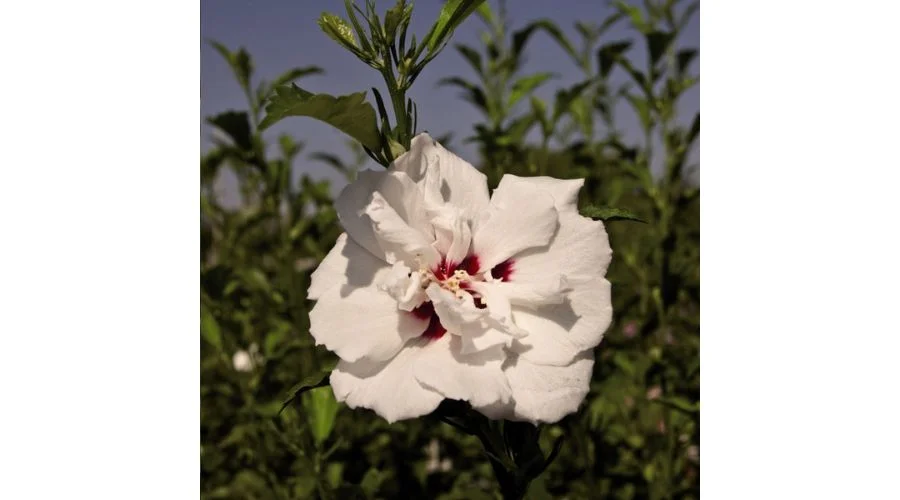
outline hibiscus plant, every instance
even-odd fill
[[[697,51],[675,49],[674,40],[695,8],[676,9],[676,1],[644,11],[621,2],[603,24],[578,23],[580,49],[552,22],[540,19],[507,36],[505,9],[495,13],[484,0],[448,0],[424,37],[408,34],[413,5],[399,0],[380,17],[373,0],[361,7],[345,0],[345,17],[324,12],[317,22],[324,33],[382,76],[386,89],[339,96],[307,91],[293,81],[322,71],[315,67],[297,68],[252,91],[250,56],[216,44],[248,98],[249,112],[226,112],[208,120],[228,137],[201,160],[202,335],[218,354],[205,358],[210,370],[234,369],[244,400],[217,398],[215,406],[235,404],[271,420],[264,431],[250,425],[233,428],[218,444],[277,438],[312,474],[291,482],[292,496],[336,497],[344,466],[331,461],[359,431],[337,425],[338,405],[372,411],[389,424],[440,425],[480,444],[504,498],[548,495],[541,474],[557,459],[587,462],[589,478],[603,468],[598,442],[640,453],[645,444],[641,433],[614,427],[635,406],[633,395],[619,396],[637,380],[661,380],[645,397],[654,405],[648,426],[673,425],[681,437],[668,448],[680,450],[699,439],[699,385],[694,336],[699,274],[692,251],[678,253],[699,229],[681,221],[692,218],[700,192],[687,179],[689,152],[699,133],[699,115],[687,128],[676,122],[675,103],[696,81],[686,73]],[[455,76],[441,82],[462,89],[466,99],[485,114],[473,137],[484,163],[480,171],[425,132],[408,91],[423,70],[450,42],[454,29],[474,13],[487,25],[484,56],[472,46],[455,46],[477,74],[477,84]],[[281,158],[268,159],[261,133],[279,121],[296,115],[320,120],[347,134],[355,147],[384,168],[372,171],[346,166],[334,154],[313,154],[344,172],[349,183],[333,200],[326,185],[304,176],[298,189],[291,187],[290,166],[302,147],[287,136],[280,138]],[[584,74],[584,80],[558,91],[550,108],[532,92],[555,76],[545,71],[521,76],[521,60],[529,39],[540,32],[556,42]],[[659,462],[653,455],[636,470],[648,484],[664,473],[678,492],[649,488],[650,497],[692,493],[694,479],[680,480],[675,471],[693,471],[682,459]],[[646,39],[648,70],[642,71],[626,55],[632,43],[617,41],[597,47],[604,32],[625,19]],[[246,211],[230,212],[217,202],[213,181],[218,168],[229,163],[243,186]],[[615,127],[614,110],[621,99],[632,106],[645,132],[645,145],[629,146]],[[225,328],[267,331],[263,344],[225,345]],[[657,338],[674,347],[673,331],[691,332],[679,347],[685,366],[667,361]],[[273,386],[290,387],[287,401],[259,404],[251,394]],[[261,495],[267,479],[258,476],[220,494]],[[359,485],[370,498],[388,476],[370,468]],[[663,141],[662,176],[651,174],[657,133]],[[608,433],[599,441],[582,441],[565,437],[589,435],[602,427]],[[603,340],[617,321],[625,337]],[[539,145],[526,145],[525,136],[538,126]],[[269,363],[277,382],[254,368]],[[207,466],[221,455],[205,449]],[[626,242],[614,255],[609,240]],[[614,480],[602,488],[622,493]],[[617,68],[631,80],[614,80]],[[297,401],[305,411],[289,411]],[[605,136],[594,124],[599,115]]]

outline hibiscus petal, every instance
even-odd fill
[[[351,408],[370,408],[390,423],[426,415],[434,411],[444,398],[436,392],[425,387],[417,381],[414,373],[417,359],[429,342],[426,338],[409,342],[394,358],[384,362],[376,362],[365,359],[354,362],[340,361],[331,374],[330,381],[336,400],[344,402]]]
[[[582,351],[570,364],[563,366],[548,366],[535,364],[521,357],[511,359],[503,368],[512,390],[512,407],[496,404],[479,410],[488,415],[499,416],[515,420],[523,420],[535,423],[555,423],[567,415],[575,412],[589,391],[594,361],[593,350]]]
[[[331,288],[322,294],[310,314],[310,332],[316,340],[317,345],[323,344],[345,361],[355,361],[364,357],[376,361],[390,359],[399,351],[406,341],[422,334],[427,326],[429,320],[417,318],[414,314],[398,310],[397,301],[375,285],[364,287],[353,287],[349,284]],[[380,282],[388,271],[376,275],[376,281]]]
[[[500,330],[501,325],[495,321],[491,321],[489,309],[480,309],[475,306],[472,296],[466,293],[459,297],[433,283],[426,290],[426,294],[433,303],[434,309],[440,319],[441,323],[451,335],[462,337],[461,353],[466,354],[487,350],[499,346],[509,347],[512,343],[513,337],[507,332]]]
[[[382,196],[379,192],[373,192],[371,203],[365,208],[365,213],[371,219],[377,243],[383,251],[387,262],[392,263],[402,260],[417,268],[423,264],[429,267],[433,267],[439,264],[441,258],[438,252],[421,232],[408,225]]]
[[[554,205],[553,197],[526,183],[508,183],[495,189],[490,202],[491,206],[486,219],[480,219],[474,232],[473,248],[480,261],[482,269],[489,269],[524,250],[535,247],[544,247],[550,242],[557,229],[559,215]]]
[[[376,258],[356,242],[349,238],[346,233],[342,233],[338,238],[335,245],[329,252],[311,276],[311,281],[307,297],[312,300],[318,299],[324,292],[333,287],[346,284],[356,287],[369,286],[374,282],[375,276],[379,271],[388,268],[384,262]]]
[[[601,221],[595,221],[571,212],[562,212],[559,216],[559,227],[548,247],[529,250],[516,255],[514,282],[541,283],[546,281],[548,271],[564,275],[568,279],[598,279],[604,277],[612,258],[612,252],[604,226]]]
[[[531,362],[549,365],[566,365],[581,351],[595,347],[599,344],[612,320],[611,287],[607,279],[569,281],[572,290],[561,304],[541,306],[533,309],[518,307],[513,307],[513,319],[519,327],[528,332],[528,336],[517,340],[511,349],[521,353],[521,357]]]
[[[506,355],[500,347],[495,348],[468,355],[461,354],[462,340],[456,335],[446,335],[441,338],[433,341],[422,349],[421,355],[415,360],[415,376],[420,383],[450,399],[468,401],[475,406],[509,402],[511,392],[509,384],[501,368]]]
[[[489,199],[486,176],[464,160],[444,148],[426,133],[422,133],[413,138],[410,150],[395,160],[391,167],[393,171],[405,172],[414,181],[422,186],[424,191],[428,190],[427,185],[437,189],[443,202],[452,204],[462,209],[467,219],[472,219],[478,214],[486,210],[489,204]]]
[[[433,239],[433,231],[424,210],[421,190],[405,173],[386,171],[361,171],[356,180],[345,187],[335,201],[335,207],[338,213],[341,223],[351,238],[379,259],[387,260],[376,236],[373,221],[366,211],[377,193],[405,224],[417,231],[426,239]]]
[[[493,288],[506,297],[510,304],[528,307],[535,307],[544,305],[559,304],[565,301],[567,293],[573,290],[565,276],[557,274],[546,274],[542,282],[521,282],[516,280],[508,282],[495,281],[483,283],[482,286]]]
[[[498,189],[508,186],[510,187],[524,184],[535,188],[543,192],[550,194],[553,198],[556,209],[561,212],[566,211],[573,211],[577,212],[577,206],[578,194],[584,183],[584,179],[558,179],[544,176],[530,177],[521,177],[510,174],[505,174],[498,185]]]

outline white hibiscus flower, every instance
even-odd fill
[[[387,171],[365,171],[342,191],[335,204],[345,231],[313,275],[308,297],[318,301],[310,314],[312,336],[341,358],[330,379],[336,399],[354,407],[370,408],[390,422],[429,414],[445,399],[465,400],[488,417],[551,423],[576,410],[588,391],[594,359],[592,349],[599,344],[612,318],[610,284],[604,277],[612,255],[603,223],[580,216],[575,203],[583,181],[506,175],[490,197],[485,175],[423,133],[412,140],[411,150],[397,159]]]

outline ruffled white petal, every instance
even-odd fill
[[[513,319],[519,327],[528,332],[528,336],[519,339],[511,348],[520,353],[522,358],[535,363],[550,365],[566,365],[581,351],[594,348],[599,344],[612,320],[611,289],[610,283],[604,277],[592,280],[578,280],[569,282],[573,290],[567,296],[563,303],[532,308],[513,307]]]
[[[429,322],[412,314],[398,309],[396,300],[375,285],[363,287],[353,287],[349,285],[342,285],[329,289],[321,295],[310,313],[310,331],[318,345],[323,345],[345,361],[355,361],[363,357],[378,361],[392,358],[407,341],[422,334]],[[375,280],[381,282],[389,271],[380,271]]]
[[[421,286],[422,280],[422,276],[418,271],[414,272],[402,262],[396,262],[390,271],[378,285],[378,288],[386,292],[397,301],[397,305],[400,310],[407,311],[411,311],[417,307],[426,300],[427,296]]]
[[[514,337],[524,335],[519,329],[506,329],[506,323],[492,313],[490,307],[482,309],[476,307],[470,294],[464,293],[459,297],[433,283],[425,290],[442,324],[448,332],[461,338],[461,354],[468,354],[483,351],[499,346],[510,347]]]
[[[568,279],[596,279],[604,277],[612,258],[612,252],[604,226],[601,221],[595,221],[571,212],[561,212],[559,218],[559,228],[549,246],[544,248],[528,250],[516,256],[514,282],[539,283],[544,282],[548,273],[562,274]]]
[[[589,391],[594,361],[593,351],[588,350],[581,353],[567,366],[547,366],[532,363],[521,357],[510,359],[503,368],[512,390],[512,405],[495,404],[479,410],[489,416],[528,421],[534,423],[553,423],[576,411]]]
[[[365,359],[354,362],[340,361],[331,374],[330,381],[336,400],[344,402],[351,408],[369,408],[390,422],[422,416],[433,412],[444,398],[441,394],[425,387],[417,381],[415,374],[416,361],[430,342],[426,339],[413,340],[391,360],[384,362],[376,362]]]
[[[559,215],[555,207],[552,196],[527,183],[509,183],[498,187],[493,193],[486,219],[480,218],[473,237],[473,248],[480,260],[482,269],[488,269],[525,250],[537,247],[545,247],[551,240],[558,226]]]
[[[584,184],[584,179],[558,179],[544,176],[534,177],[521,177],[510,174],[505,174],[498,186],[498,190],[502,187],[511,187],[523,184],[533,187],[552,196],[554,200],[554,204],[558,211],[573,211],[577,212],[577,206],[578,194],[581,188]]]
[[[393,263],[401,260],[416,267],[420,264],[424,264],[430,267],[436,266],[440,261],[441,257],[428,238],[419,231],[408,225],[383,197],[379,192],[374,192],[370,203],[365,209],[365,213],[371,219],[377,244],[381,248],[388,263]]]
[[[395,171],[404,172],[414,181],[422,186],[426,199],[429,198],[428,191],[436,192],[442,202],[452,204],[460,208],[469,220],[487,209],[489,202],[486,176],[470,164],[444,148],[426,133],[422,133],[413,138],[410,150],[395,160],[390,169]]]
[[[501,368],[506,356],[502,349],[498,347],[467,355],[461,353],[462,339],[455,335],[445,335],[439,339],[433,341],[422,349],[421,354],[415,361],[415,376],[420,383],[450,399],[468,401],[474,406],[488,405],[508,402],[511,394],[509,384]]]
[[[366,211],[374,200],[377,194],[407,226],[420,233],[421,237],[429,241],[433,240],[433,230],[427,218],[420,189],[407,175],[401,172],[383,171],[362,171],[356,180],[345,187],[335,201],[335,207],[338,213],[341,223],[351,238],[373,255],[383,260],[387,259],[375,233],[374,222]]]
[[[532,308],[545,305],[559,304],[565,301],[567,294],[573,290],[565,276],[558,274],[547,274],[542,282],[522,282],[513,280],[508,282],[494,281],[482,285],[495,289],[506,297],[510,304]]]
[[[363,287],[372,285],[375,281],[375,276],[380,272],[384,272],[388,267],[385,263],[375,257],[358,244],[348,237],[346,233],[342,233],[338,238],[335,245],[311,276],[311,282],[307,295],[309,299],[316,300],[327,290],[334,287],[348,284],[354,287]]]

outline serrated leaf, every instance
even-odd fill
[[[327,123],[355,139],[371,150],[379,150],[381,146],[381,136],[377,126],[374,108],[365,101],[365,92],[336,97],[326,94],[313,94],[293,85],[278,87],[266,107],[266,115],[259,127],[263,130],[288,116],[308,116]]]
[[[245,49],[241,48],[236,52],[233,53],[222,44],[215,41],[208,42],[219,52],[229,65],[239,84],[245,92],[249,93],[249,84],[253,69],[252,59],[249,54]]]
[[[429,52],[433,52],[444,43],[455,28],[460,24],[486,0],[448,0],[443,6],[435,23],[427,36],[427,44]]]
[[[201,337],[211,345],[220,350],[223,350],[223,345],[220,327],[217,321],[207,307],[201,307]]]
[[[599,207],[591,205],[580,210],[581,215],[588,217],[595,220],[601,220],[605,222],[620,220],[626,220],[644,223],[647,222],[628,210],[610,207]]]
[[[597,53],[599,72],[604,78],[608,76],[614,65],[631,46],[632,42],[628,41],[620,41],[607,44],[599,48]]]
[[[651,65],[655,65],[674,39],[674,34],[672,33],[659,31],[653,31],[645,35]]]
[[[512,49],[513,57],[518,60],[521,55],[525,45],[532,35],[539,30],[543,30],[555,40],[566,53],[576,61],[578,60],[578,54],[574,47],[561,31],[558,26],[548,19],[542,19],[533,22],[526,27],[514,33],[513,38]]]
[[[238,148],[245,151],[252,149],[252,142],[250,122],[246,112],[227,111],[226,112],[207,118],[207,122],[221,130],[227,134]]]
[[[549,72],[542,72],[518,79],[512,86],[508,104],[509,108],[512,108],[520,100],[542,84],[554,76],[554,74]]]

